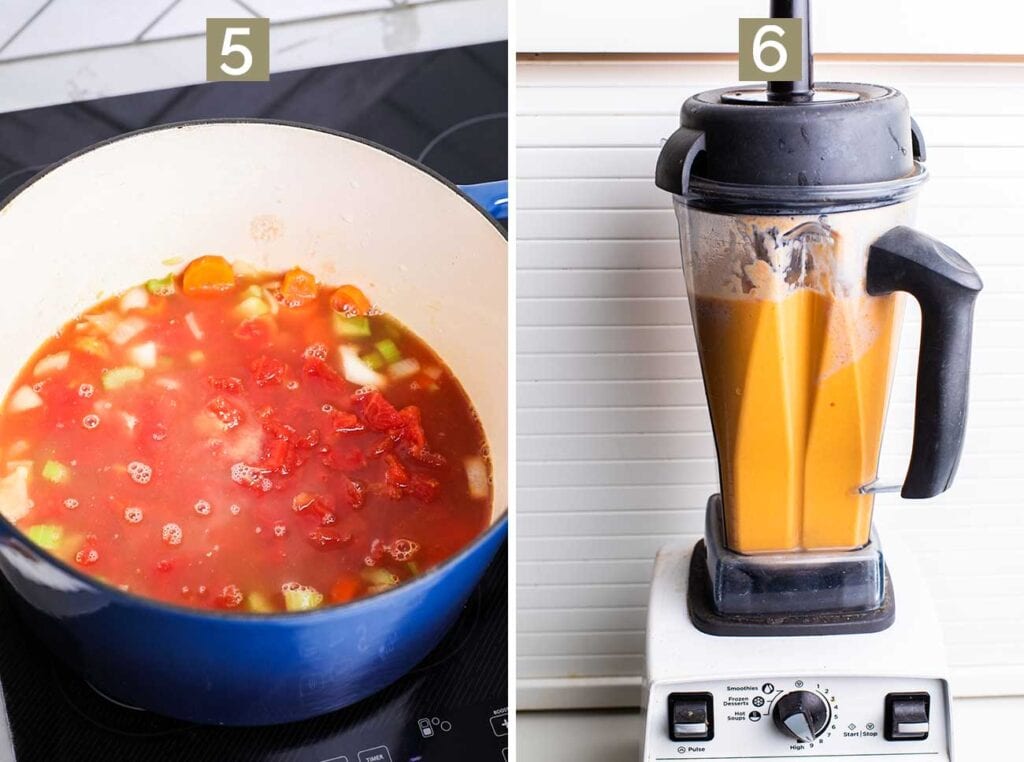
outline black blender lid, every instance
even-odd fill
[[[657,161],[656,182],[659,187],[677,195],[702,199],[708,205],[771,201],[789,207],[830,205],[886,198],[917,185],[923,178],[924,141],[911,117],[906,96],[891,87],[869,84],[813,81],[809,38],[805,38],[802,78],[793,82],[771,82],[761,87],[731,87],[702,92],[687,99],[681,108],[681,126],[666,142]],[[772,17],[803,17],[805,36],[809,27],[808,0],[773,1]]]

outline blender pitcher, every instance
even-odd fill
[[[973,307],[982,282],[973,267],[949,247],[911,228],[916,196],[926,178],[924,141],[902,94],[886,86],[835,82],[813,84],[808,39],[802,81],[768,83],[767,88],[727,88],[698,93],[682,105],[681,126],[666,142],[657,162],[656,183],[672,194],[679,224],[684,274],[717,449],[720,474],[724,550],[739,554],[852,552],[869,545],[876,473],[905,292],[917,299],[922,313],[913,449],[901,495],[906,498],[928,498],[947,490],[955,474],[964,436]],[[800,3],[776,3],[791,13]]]

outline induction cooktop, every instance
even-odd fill
[[[195,725],[165,718],[109,700],[60,664],[19,622],[6,587],[0,585],[0,684],[4,703],[0,721],[0,759],[21,762],[178,762],[265,762],[503,762],[507,755],[507,549],[500,551],[451,631],[434,651],[409,674],[381,692],[353,706],[304,722],[261,728],[223,728]],[[268,118],[304,122],[362,136],[419,160],[455,183],[483,182],[507,177],[507,46],[493,43],[275,74],[269,83],[213,83],[0,114],[0,199],[56,160],[98,141],[149,126],[185,120],[226,117]]]

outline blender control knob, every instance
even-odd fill
[[[829,725],[831,710],[825,699],[815,692],[799,690],[784,694],[775,702],[772,712],[774,722],[779,730],[801,742],[811,742],[821,735]]]

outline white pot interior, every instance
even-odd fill
[[[178,257],[183,263],[203,253],[216,253],[272,271],[299,265],[329,284],[358,284],[373,301],[425,339],[456,373],[477,409],[489,443],[494,468],[494,521],[507,507],[507,243],[483,214],[448,186],[401,159],[360,142],[308,128],[266,123],[204,123],[149,131],[103,145],[63,164],[22,191],[0,213],[0,249],[6,281],[4,319],[0,321],[0,385],[6,388],[35,348],[66,321],[99,299],[172,269],[162,261]]]

